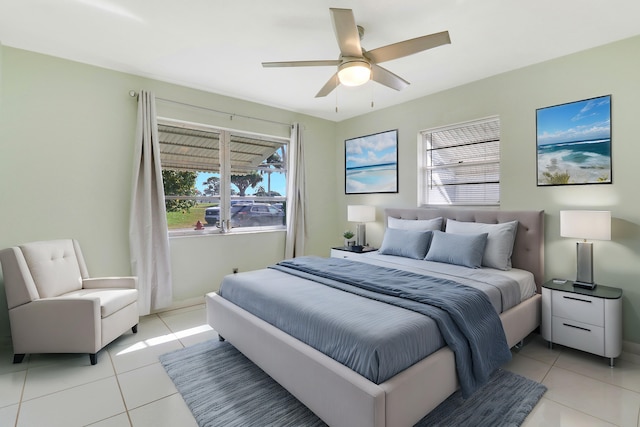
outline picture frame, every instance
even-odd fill
[[[581,185],[588,184],[609,184],[613,183],[612,176],[611,94],[543,108],[536,109],[536,154],[537,186]]]
[[[345,140],[345,194],[394,193],[398,193],[398,129],[386,131]]]

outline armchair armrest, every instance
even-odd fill
[[[133,276],[128,276],[126,277],[111,277],[93,278],[89,278],[83,279],[82,287],[85,289],[114,288],[120,288],[137,289],[137,277]]]
[[[9,311],[14,349],[14,353],[65,352],[79,352],[96,353],[101,347],[101,332],[100,303],[98,298],[70,298],[60,297],[41,299],[15,308]]]

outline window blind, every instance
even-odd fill
[[[499,118],[491,118],[422,132],[423,148],[422,186],[421,204],[438,205],[497,205],[500,201],[500,126]]]

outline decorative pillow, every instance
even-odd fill
[[[512,266],[511,262],[511,258],[518,225],[518,221],[514,221],[497,224],[490,224],[471,222],[461,222],[453,220],[447,220],[446,227],[446,232],[461,234],[471,234],[488,233],[487,242],[482,262],[483,266],[490,267],[502,270],[510,270]]]
[[[480,268],[484,252],[487,241],[487,233],[473,235],[467,234],[459,234],[447,233],[439,231],[433,231],[430,247],[426,256],[424,259],[428,261],[434,261],[464,266],[472,268]]]
[[[387,222],[388,228],[411,230],[429,231],[430,230],[442,230],[443,217],[436,218],[427,220],[412,220],[400,219],[392,217],[388,217]]]
[[[407,230],[388,228],[385,233],[382,244],[378,252],[381,254],[398,256],[416,259],[424,259],[429,247],[431,240],[432,231],[425,231]]]

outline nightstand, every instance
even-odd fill
[[[621,354],[622,346],[622,289],[600,285],[592,290],[574,287],[572,281],[551,280],[542,285],[542,321],[541,330],[543,338],[548,341],[550,346],[554,343],[563,345],[602,356],[610,359],[610,366],[614,366],[614,359]]]
[[[337,258],[355,258],[361,254],[376,251],[379,249],[371,247],[364,246],[359,249],[354,249],[357,247],[334,247],[331,249],[330,256]]]

